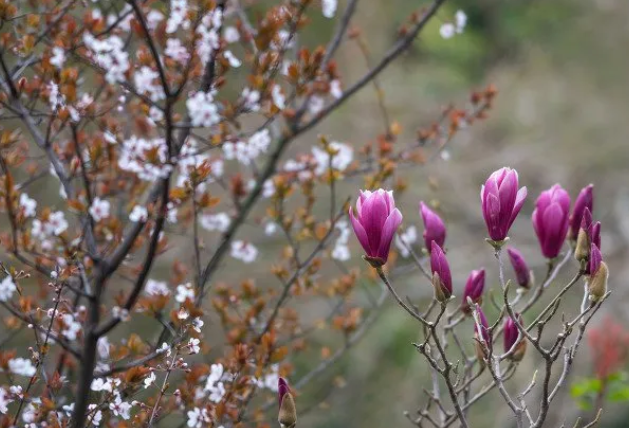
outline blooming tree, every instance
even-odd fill
[[[492,86],[472,94],[463,108],[447,107],[411,141],[401,137],[402,124],[392,120],[376,77],[404,53],[438,13],[444,0],[425,1],[402,25],[385,53],[371,53],[354,23],[359,2],[291,0],[261,2],[232,0],[22,1],[0,0],[0,177],[1,243],[0,305],[5,326],[0,349],[0,413],[3,426],[150,426],[226,427],[268,423],[267,411],[275,405],[269,392],[279,392],[282,425],[296,425],[295,397],[281,376],[292,377],[295,392],[338,361],[373,322],[389,291],[426,330],[426,341],[416,346],[447,384],[454,413],[449,412],[436,390],[419,416],[427,418],[437,402],[442,428],[458,420],[466,427],[465,410],[487,392],[470,395],[476,366],[493,374],[488,389],[504,386],[529,342],[553,366],[572,331],[581,331],[606,297],[607,268],[600,252],[600,224],[592,222],[591,187],[569,219],[563,190],[555,187],[539,198],[535,227],[545,254],[559,252],[568,232],[582,266],[578,275],[531,324],[523,319],[570,257],[552,263],[545,281],[536,284],[518,251],[509,249],[520,287],[531,289],[531,300],[520,309],[521,293],[513,301],[503,274],[504,310],[505,354],[497,355],[491,343],[502,327],[489,326],[482,311],[485,271],[472,271],[461,303],[446,311],[455,293],[445,249],[446,226],[435,211],[422,202],[426,254],[430,253],[430,275],[416,251],[417,230],[411,225],[397,235],[403,217],[387,187],[401,194],[406,184],[397,169],[434,159],[466,126],[486,117],[497,91]],[[357,93],[374,85],[384,129],[369,142],[308,135]],[[490,237],[500,261],[505,240],[527,193],[518,188],[516,171],[502,169],[486,182],[482,203]],[[425,313],[401,300],[390,283],[398,258],[410,260],[433,283],[436,298]],[[560,297],[585,274],[591,299],[550,348],[540,341],[545,318],[556,313]],[[464,354],[465,377],[453,380],[454,368],[440,343],[470,316],[475,322],[477,358]],[[348,81],[334,58],[341,44],[355,47],[371,66],[359,79]],[[302,44],[313,17],[333,20],[334,28],[319,45]],[[441,18],[444,39],[463,33],[467,18],[462,11]],[[318,349],[310,336],[321,328],[343,338],[343,347]],[[314,321],[296,308],[311,301],[330,301],[331,310]],[[324,355],[321,362],[296,376],[295,359],[314,350]],[[350,223],[370,264],[352,263]],[[348,219],[348,188],[367,187]],[[360,279],[377,280],[373,267],[386,285],[375,298]],[[503,393],[521,423],[529,408]],[[554,392],[547,392],[534,426],[541,426]],[[564,353],[567,372],[579,341]],[[354,297],[358,294],[369,296],[367,306]],[[427,320],[436,308],[437,320]]]

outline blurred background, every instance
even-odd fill
[[[629,4],[623,0],[556,0],[551,2],[530,0],[484,0],[472,1],[448,1],[404,58],[391,66],[380,78],[388,114],[403,126],[400,144],[414,140],[416,129],[436,121],[441,108],[451,101],[460,105],[467,101],[470,90],[494,83],[500,91],[488,118],[457,136],[442,159],[399,172],[411,185],[401,199],[406,226],[415,225],[422,230],[417,201],[436,201],[448,227],[448,255],[453,271],[455,287],[461,290],[470,270],[485,266],[489,286],[496,286],[497,271],[491,249],[484,243],[485,231],[479,204],[479,187],[491,172],[504,165],[518,169],[521,183],[529,188],[529,197],[510,235],[513,243],[522,251],[540,280],[547,270],[529,219],[538,193],[558,182],[575,198],[584,185],[595,183],[595,217],[603,223],[603,253],[610,266],[610,288],[613,294],[591,325],[605,329],[608,317],[625,326],[629,322],[627,277],[629,266],[626,262],[629,239],[629,150],[626,139],[629,132],[629,88],[628,82]],[[409,343],[419,339],[418,325],[389,301],[378,322],[340,364],[301,392],[298,405],[309,409],[299,425],[311,427],[411,427],[403,412],[414,413],[425,400],[423,389],[430,387],[428,365]],[[326,132],[334,139],[359,146],[384,130],[374,90],[366,89],[310,135]],[[398,24],[419,6],[418,2],[405,0],[373,1],[359,3],[355,25],[360,28],[374,60],[394,41]],[[553,407],[553,413],[544,427],[573,426],[577,416],[592,417],[595,412],[570,395],[574,385],[594,372],[590,349],[585,339],[570,379]],[[489,395],[470,413],[474,427],[516,427],[500,396]],[[365,73],[364,59],[355,44],[347,43],[336,56],[345,83]],[[431,295],[430,284],[417,273],[396,277],[395,286],[416,300]],[[606,403],[601,427],[628,427],[626,402]],[[440,36],[438,28],[461,8],[469,16],[465,32],[446,40]],[[512,384],[522,390],[540,361],[533,352],[527,354]],[[329,34],[334,24],[322,19],[313,38]],[[563,286],[578,268],[572,263],[554,286]],[[564,305],[580,305],[581,293],[575,291]],[[344,189],[351,195],[363,182],[356,180]]]

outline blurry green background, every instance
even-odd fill
[[[479,207],[479,187],[490,172],[504,165],[518,169],[522,185],[529,186],[529,198],[511,233],[512,242],[525,253],[538,278],[542,278],[546,269],[529,219],[538,193],[558,181],[570,192],[573,200],[582,186],[595,182],[595,217],[603,222],[603,252],[610,265],[612,297],[591,324],[600,325],[606,312],[625,325],[629,320],[627,246],[629,242],[629,148],[626,143],[629,129],[629,3],[625,0],[557,0],[553,1],[517,0],[481,0],[477,1],[447,1],[435,20],[424,30],[410,52],[380,76],[389,114],[405,127],[399,144],[413,141],[416,129],[437,119],[441,108],[450,102],[465,104],[470,90],[494,83],[500,91],[488,120],[480,122],[458,136],[449,147],[449,158],[400,172],[413,185],[403,196],[404,224],[422,227],[416,201],[439,199],[448,227],[448,257],[453,269],[455,288],[461,289],[470,270],[484,266],[488,274],[488,288],[497,282],[497,269],[490,249],[483,241],[485,230]],[[416,323],[389,301],[379,321],[342,363],[303,390],[297,404],[309,410],[301,416],[301,427],[412,427],[402,412],[414,413],[425,400],[423,388],[429,388],[428,366],[410,344],[420,336]],[[311,134],[326,132],[334,139],[360,145],[384,130],[374,91],[367,88]],[[368,42],[373,62],[394,40],[399,23],[423,3],[409,0],[369,1],[360,1],[355,22]],[[592,373],[589,348],[584,340],[574,371],[563,392],[555,402],[546,427],[573,426],[577,416],[592,417],[591,412],[579,410],[569,393],[569,384]],[[488,395],[471,413],[472,427],[515,427],[512,416],[499,395]],[[349,43],[336,55],[346,86],[365,71],[364,61],[355,44]],[[440,23],[452,19],[457,9],[464,9],[469,19],[465,33],[444,41],[439,34]],[[424,297],[430,294],[429,284],[418,273],[397,278],[396,286],[409,296]],[[601,427],[629,427],[626,403],[607,404]],[[530,349],[511,384],[521,391],[540,362]],[[333,29],[333,23],[321,19],[312,38],[319,41]],[[555,286],[562,286],[576,268],[573,264]],[[579,305],[581,294],[576,289],[567,305]],[[429,178],[437,183],[436,190],[428,185]],[[362,184],[358,179],[347,191]],[[339,13],[343,10],[344,2],[339,0]]]

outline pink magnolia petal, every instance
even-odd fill
[[[398,228],[402,222],[403,218],[402,214],[398,209],[394,209],[389,216],[386,221],[382,230],[382,236],[380,241],[380,245],[378,251],[378,257],[386,261],[388,258],[391,242]]]
[[[364,228],[358,219],[354,216],[352,208],[350,208],[349,213],[350,219],[356,236],[364,250],[368,256],[372,256],[373,254],[370,247],[368,237],[366,232]]]

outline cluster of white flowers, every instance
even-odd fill
[[[166,32],[171,34],[177,31],[180,26],[185,29],[189,28],[190,23],[187,17],[188,7],[187,0],[171,0],[170,5],[170,11],[166,27]]]
[[[260,102],[260,94],[257,90],[253,90],[247,87],[242,90],[241,96],[242,100],[243,108],[249,111],[258,111],[260,108],[259,100]]]
[[[345,221],[339,221],[336,225],[336,227],[340,232],[339,236],[336,241],[331,256],[335,259],[341,261],[348,261],[351,257],[351,253],[349,249],[348,244],[351,233],[348,223]]]
[[[19,201],[19,205],[22,210],[23,215],[28,218],[29,217],[35,217],[36,213],[37,202],[32,198],[31,199],[27,193],[21,193]]]
[[[121,379],[116,378],[107,377],[109,378],[97,378],[93,380],[91,386],[91,390],[95,392],[100,392],[104,391],[106,392],[113,393],[116,388],[121,384]]]
[[[156,102],[165,98],[163,87],[159,79],[159,73],[148,66],[143,66],[134,73],[134,81],[135,89],[141,94],[148,94],[151,101]]]
[[[50,64],[54,66],[58,69],[62,69],[66,59],[65,55],[65,51],[62,47],[56,46],[52,48],[52,55],[50,59]]]
[[[406,258],[410,257],[410,253],[407,247],[412,246],[416,242],[418,238],[417,231],[415,226],[409,226],[404,232],[400,234],[395,236],[395,244],[399,251],[401,257]]]
[[[118,416],[125,420],[129,420],[131,416],[130,412],[132,408],[132,404],[128,402],[123,401],[118,391],[114,391],[114,400],[109,404],[109,408],[115,416]]]
[[[322,13],[324,17],[329,18],[333,18],[336,12],[338,4],[337,5],[337,0],[322,0]]]
[[[153,296],[157,296],[161,295],[166,296],[170,295],[170,290],[166,282],[158,281],[151,279],[149,279],[146,284],[144,291],[147,295]]]
[[[262,154],[266,153],[271,143],[271,138],[269,130],[265,129],[252,135],[246,143],[242,141],[234,143],[229,142],[222,145],[224,159],[231,160],[235,159],[243,165],[249,165],[258,157]]]
[[[231,256],[236,259],[243,261],[245,263],[251,263],[255,261],[258,255],[258,249],[253,245],[251,243],[240,240],[232,241],[231,248]]]
[[[271,367],[271,372],[265,375],[261,378],[254,378],[253,382],[258,388],[262,388],[267,389],[273,392],[278,392],[279,370],[279,365],[274,363]]]
[[[89,212],[92,217],[94,221],[98,222],[109,217],[110,215],[110,202],[97,197],[94,198],[90,207]]]
[[[135,206],[134,206],[130,214],[129,215],[129,220],[133,222],[146,222],[148,218],[148,211],[146,207],[138,205],[137,205]]]
[[[165,140],[161,138],[149,139],[144,139],[133,136],[123,142],[118,162],[118,166],[123,170],[136,174],[141,179],[147,181],[154,181],[160,178],[165,178],[172,169],[170,165],[166,164],[167,158],[167,149]],[[150,162],[147,158],[146,153],[157,148],[157,158],[156,162]]]
[[[35,375],[36,369],[31,360],[23,358],[14,358],[8,361],[8,365],[9,371],[14,374],[24,376],[31,377]]]
[[[334,170],[343,171],[350,165],[353,160],[353,149],[348,145],[337,142],[331,142],[329,146],[335,153],[332,156],[328,151],[316,146],[312,148],[312,153],[316,164],[314,173],[319,176],[325,173],[331,165]]]
[[[178,303],[183,303],[187,300],[193,301],[195,298],[195,292],[192,283],[187,283],[183,284],[177,286],[177,293],[175,299]]]
[[[31,231],[32,236],[43,241],[52,236],[58,236],[65,232],[68,227],[68,223],[63,212],[61,211],[57,211],[50,214],[47,221],[43,222],[38,219],[33,220]]]
[[[467,15],[461,10],[459,10],[455,13],[454,22],[447,22],[441,25],[440,30],[440,35],[445,39],[449,39],[458,34],[462,34],[464,30],[467,23]]]
[[[12,395],[7,392],[4,388],[0,388],[0,413],[5,414],[7,414],[8,410],[8,405],[12,402],[14,401]]]
[[[155,9],[151,9],[147,14],[146,17],[147,27],[151,30],[155,30],[159,24],[159,23],[163,21],[164,17],[164,15],[159,11]]]
[[[186,102],[187,109],[190,116],[192,125],[196,127],[209,127],[221,121],[216,104],[214,102],[214,94],[211,90],[210,92],[197,92],[189,98]]]
[[[86,47],[92,51],[92,56],[95,61],[105,72],[105,79],[111,84],[118,82],[122,82],[126,81],[125,72],[130,68],[129,57],[124,41],[119,37],[114,35],[102,40],[99,40],[89,33],[85,33],[83,39]],[[134,15],[130,13],[130,18]]]
[[[214,403],[219,403],[223,398],[226,392],[224,384],[222,381],[224,378],[228,377],[224,372],[224,368],[222,364],[211,364],[211,371],[207,378],[205,388],[204,386],[204,391],[209,394],[209,399]]]
[[[220,9],[216,8],[203,17],[196,31],[199,36],[200,36],[196,44],[196,50],[203,64],[207,63],[213,56],[216,50],[218,50],[220,46],[219,28],[221,27],[222,19],[222,13]]]
[[[205,214],[201,216],[200,221],[201,226],[205,229],[209,231],[214,231],[225,232],[228,228],[231,222],[230,217],[225,213],[218,213],[216,214]]]
[[[164,51],[165,55],[182,64],[185,64],[190,58],[190,54],[186,48],[179,39],[171,38],[166,41],[166,47]]]
[[[61,334],[70,341],[75,341],[77,338],[79,332],[81,331],[82,327],[81,323],[76,320],[74,315],[68,313],[60,315],[63,326],[61,330]]]
[[[187,422],[187,426],[191,428],[202,428],[210,425],[211,421],[211,417],[206,408],[201,409],[196,407],[193,409],[188,411],[187,414],[188,419]]]

